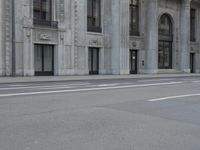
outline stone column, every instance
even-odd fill
[[[147,6],[146,13],[146,27],[145,44],[146,58],[145,63],[146,73],[157,73],[158,71],[158,1],[156,0],[148,0],[147,3],[146,8]]]
[[[112,39],[111,37],[112,43],[112,74],[129,74],[129,23],[128,25],[129,19],[129,0],[112,0]]]
[[[23,21],[24,21],[23,24],[23,75],[26,76],[33,76],[34,74],[34,52],[33,37],[33,33],[32,28],[33,24],[32,15],[33,15],[32,13],[33,5],[32,1],[25,1],[24,4],[24,11],[23,9],[25,16],[24,14]]]
[[[181,9],[180,28],[180,70],[184,72],[190,72],[190,1],[192,0],[182,0]]]
[[[3,0],[1,0],[0,3],[0,77],[3,73]]]

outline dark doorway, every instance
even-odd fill
[[[54,74],[54,46],[50,45],[48,45],[36,44],[34,48],[34,53],[35,69],[35,75],[38,76],[49,76]]]
[[[159,23],[159,33],[158,56],[158,68],[161,69],[172,69],[172,48],[173,38],[172,23],[170,18],[169,15],[165,14],[161,16]]]
[[[130,50],[130,74],[137,74],[137,58],[138,60],[137,55],[137,50]]]
[[[89,48],[88,59],[89,70],[89,74],[94,75],[95,74],[99,74],[99,48]]]
[[[190,53],[190,67],[191,73],[195,73],[195,69],[194,65],[195,59],[195,54],[194,53]]]
[[[172,43],[168,41],[159,41],[159,45],[158,49],[159,47],[158,56],[158,65],[159,69],[171,69],[172,67]]]

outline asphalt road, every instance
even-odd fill
[[[141,79],[99,80],[64,82],[45,82],[0,84],[0,150],[200,150],[200,78],[159,78],[157,79]]]

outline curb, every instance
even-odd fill
[[[153,79],[172,78],[196,78],[200,77],[200,74],[157,74],[155,75],[121,75],[123,76],[117,75],[105,75],[87,76],[63,76],[45,77],[0,77],[0,84],[4,84],[19,83],[37,83],[55,82],[62,82],[79,81],[83,81],[102,80],[118,80],[122,79],[126,80],[135,79]]]

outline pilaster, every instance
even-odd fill
[[[146,13],[146,30],[145,41],[146,59],[145,65],[146,67],[146,73],[157,73],[158,71],[158,16],[158,1],[156,0],[148,0],[147,3],[146,8],[147,6]]]
[[[23,38],[23,75],[26,76],[33,76],[34,74],[34,50],[32,28],[33,24],[32,15],[32,5],[33,7],[32,1],[26,1],[24,5],[24,15],[25,13],[23,20]]]
[[[11,74],[12,66],[12,58],[11,60],[12,56],[12,31],[11,33],[12,29],[12,18],[11,20],[12,16],[11,9],[12,9],[11,0],[7,0],[3,3],[5,4],[5,8],[4,11],[5,9],[4,15],[5,13],[5,18],[3,18],[3,20],[5,23],[5,74],[6,76],[10,76],[12,73]]]
[[[184,72],[190,72],[190,6],[191,0],[182,0],[181,7],[180,26],[180,70]]]
[[[88,72],[88,66],[86,65],[86,61],[83,61],[83,58],[87,58],[86,55],[86,45],[85,47],[86,39],[86,21],[87,19],[85,14],[87,13],[86,9],[85,8],[87,5],[87,1],[85,0],[75,0],[71,3],[73,3],[73,9],[72,26],[73,42],[72,49],[73,47],[73,52],[72,52],[74,57],[73,62],[73,66],[74,74],[87,74]]]
[[[128,25],[129,19],[129,0],[112,0],[112,74],[129,74],[129,23]]]
[[[0,76],[4,75],[3,74],[3,2],[5,2],[1,0],[0,3]]]

